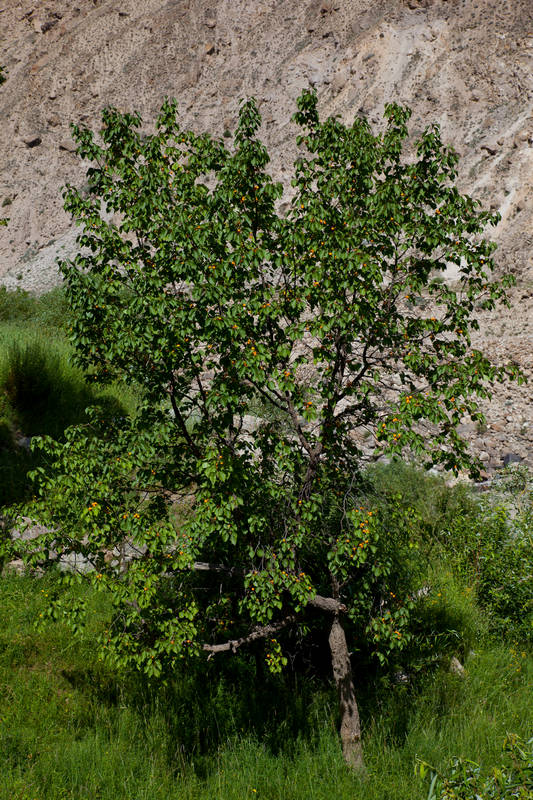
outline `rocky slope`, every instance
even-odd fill
[[[0,62],[8,66],[8,79],[0,92],[0,192],[1,216],[10,216],[9,228],[0,229],[0,283],[41,291],[57,283],[56,256],[72,253],[76,236],[62,207],[61,188],[67,181],[83,184],[83,166],[76,158],[68,129],[71,120],[97,128],[102,107],[111,104],[125,110],[138,109],[149,126],[166,94],[178,97],[184,125],[221,134],[234,126],[240,99],[254,94],[263,114],[263,137],[274,156],[272,170],[282,181],[287,175],[293,153],[291,116],[295,99],[305,86],[316,86],[323,114],[338,114],[346,121],[361,113],[378,125],[385,102],[395,100],[413,107],[412,128],[416,134],[429,122],[440,122],[444,136],[461,154],[459,186],[501,213],[502,221],[491,234],[499,243],[499,269],[514,272],[518,283],[512,291],[512,308],[482,320],[479,339],[490,356],[516,360],[533,378],[533,0],[307,0],[112,0],[0,0]],[[497,392],[488,410],[488,431],[465,430],[490,470],[507,451],[533,460],[533,408],[531,387],[510,387]]]

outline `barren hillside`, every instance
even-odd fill
[[[518,284],[512,292],[513,308],[482,322],[481,340],[490,355],[515,360],[533,377],[533,0],[232,0],[51,0],[47,2],[4,0],[0,4],[0,62],[8,67],[8,79],[0,92],[0,200],[2,216],[10,216],[9,228],[0,229],[0,282],[40,291],[56,283],[55,256],[72,252],[75,235],[62,208],[61,187],[68,181],[82,183],[84,170],[74,153],[68,126],[72,121],[98,127],[100,110],[109,103],[125,110],[139,109],[148,126],[166,94],[178,97],[184,125],[218,133],[233,128],[240,99],[253,94],[259,101],[264,120],[263,137],[274,154],[273,171],[282,181],[291,162],[293,101],[305,86],[316,86],[323,114],[340,114],[345,121],[360,113],[378,125],[385,102],[395,100],[412,106],[414,133],[432,121],[441,123],[444,138],[460,151],[460,187],[502,214],[502,222],[491,234],[499,243],[499,269],[515,273]],[[502,455],[511,451],[531,461],[533,457],[533,406],[530,387],[503,389],[490,406],[487,432],[467,430],[489,468],[499,465]]]

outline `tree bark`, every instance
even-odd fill
[[[210,653],[210,656],[215,653],[229,651],[235,652],[240,647],[260,639],[266,638],[280,631],[297,620],[296,615],[289,615],[283,620],[263,626],[259,626],[253,629],[248,635],[221,643],[217,644],[210,644],[206,643],[201,646],[203,650]]]
[[[340,734],[344,758],[349,767],[361,773],[365,770],[362,750],[360,722],[354,687],[349,653],[344,630],[336,613],[334,617],[329,637],[329,644],[331,652],[333,674],[338,694],[341,715]]]

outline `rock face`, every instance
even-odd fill
[[[62,207],[61,188],[66,182],[83,183],[83,168],[73,152],[68,123],[75,122],[98,128],[102,107],[112,104],[124,110],[139,109],[148,129],[165,95],[178,97],[184,126],[222,134],[233,129],[241,97],[256,96],[263,116],[262,136],[273,155],[272,173],[285,183],[295,150],[291,118],[295,99],[304,87],[316,87],[322,114],[339,114],[345,122],[362,113],[378,126],[385,102],[396,100],[413,108],[411,127],[416,134],[429,122],[440,122],[444,138],[461,153],[459,187],[501,213],[501,223],[489,234],[499,242],[499,267],[516,275],[517,285],[511,292],[512,308],[481,320],[476,342],[495,358],[514,360],[533,376],[533,4],[531,0],[350,0],[339,2],[305,0],[143,0],[89,0],[85,2],[12,0],[0,12],[3,40],[0,60],[8,69],[7,81],[0,90],[0,203],[10,197],[9,227],[0,229],[0,282],[42,291],[58,281],[55,258],[73,252],[75,233]],[[501,464],[502,454],[510,450],[531,462],[533,427],[531,388],[502,388],[487,406],[489,426],[486,431],[464,430],[479,452],[487,453],[486,469]]]

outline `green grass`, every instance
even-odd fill
[[[444,768],[452,756],[466,756],[488,767],[501,762],[500,748],[507,731],[527,737],[531,734],[533,658],[518,646],[483,643],[466,659],[467,678],[461,679],[444,669],[426,673],[413,687],[393,686],[362,699],[364,740],[369,776],[364,784],[345,769],[335,729],[335,701],[328,688],[302,679],[296,685],[279,678],[267,678],[267,687],[259,684],[253,661],[222,659],[204,675],[191,668],[166,687],[150,690],[129,676],[115,675],[95,657],[92,641],[106,607],[102,595],[86,595],[93,609],[91,629],[75,641],[62,625],[49,623],[39,632],[32,626],[44,604],[43,594],[54,590],[54,579],[5,575],[0,581],[0,763],[0,799],[5,800],[56,800],[63,798],[194,800],[241,800],[252,796],[272,800],[415,800],[427,797],[427,789],[413,773],[417,756],[438,768]]]
[[[19,289],[12,291],[8,290],[4,287],[0,287],[0,323],[7,323],[30,324],[37,327],[57,330],[64,329],[68,324],[69,311],[65,293],[62,288],[57,288],[45,294],[38,296]]]
[[[116,384],[104,389],[91,385],[82,371],[72,363],[72,349],[67,340],[68,310],[63,289],[56,289],[40,298],[21,291],[11,292],[0,288],[0,507],[24,499],[30,490],[26,473],[40,464],[36,456],[15,445],[16,438],[22,436],[49,435],[60,440],[66,427],[86,420],[85,408],[96,404],[109,416],[131,413],[137,402],[136,393],[125,384]]]

